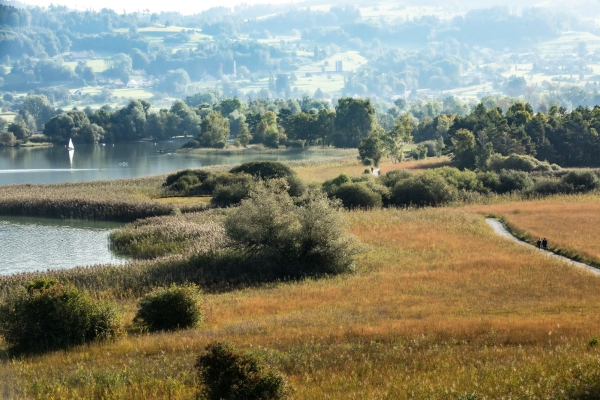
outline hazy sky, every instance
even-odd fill
[[[298,2],[298,0],[220,0],[216,1],[196,0],[171,0],[167,1],[163,0],[104,0],[100,1],[80,0],[19,0],[23,3],[42,6],[47,6],[51,4],[58,4],[81,10],[92,9],[111,8],[118,12],[125,10],[128,12],[141,11],[148,9],[152,12],[169,11],[177,11],[183,14],[193,14],[217,6],[225,6],[232,7],[239,4],[255,4],[268,3],[283,4],[287,3]]]

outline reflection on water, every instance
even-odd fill
[[[113,253],[109,248],[108,236],[111,230],[123,225],[119,223],[59,220],[27,217],[0,217],[0,274],[3,275],[52,269],[62,269],[106,263],[119,264],[125,262],[126,258]]]
[[[283,161],[319,157],[318,155],[303,152],[291,153],[257,153],[241,155],[215,155],[191,156],[184,153],[172,153],[171,151],[180,148],[186,140],[176,140],[156,143],[148,142],[135,142],[100,145],[76,145],[75,151],[68,151],[64,146],[58,146],[39,148],[0,148],[0,185],[27,183],[49,183],[72,182],[128,178],[160,174],[182,169],[221,164],[236,164],[249,161],[262,160]],[[127,163],[126,168],[120,165]]]

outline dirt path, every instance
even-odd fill
[[[578,267],[583,268],[597,275],[600,275],[600,270],[596,268],[586,264],[572,260],[563,256],[558,255],[549,251],[538,249],[534,246],[519,239],[514,236],[504,227],[500,221],[493,219],[486,219],[486,222],[491,226],[495,233],[520,245],[530,247],[536,250],[544,253],[544,255],[566,262],[570,264]]]

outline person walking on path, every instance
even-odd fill
[[[541,238],[538,238],[537,243],[537,248],[540,249],[541,249],[542,243],[542,242]]]
[[[542,243],[542,247],[545,249],[543,250],[547,250],[547,245],[548,243],[546,238],[543,238]]]

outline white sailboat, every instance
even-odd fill
[[[69,139],[69,143],[68,143],[67,147],[69,151],[74,150],[74,148],[73,144],[72,139]]]

